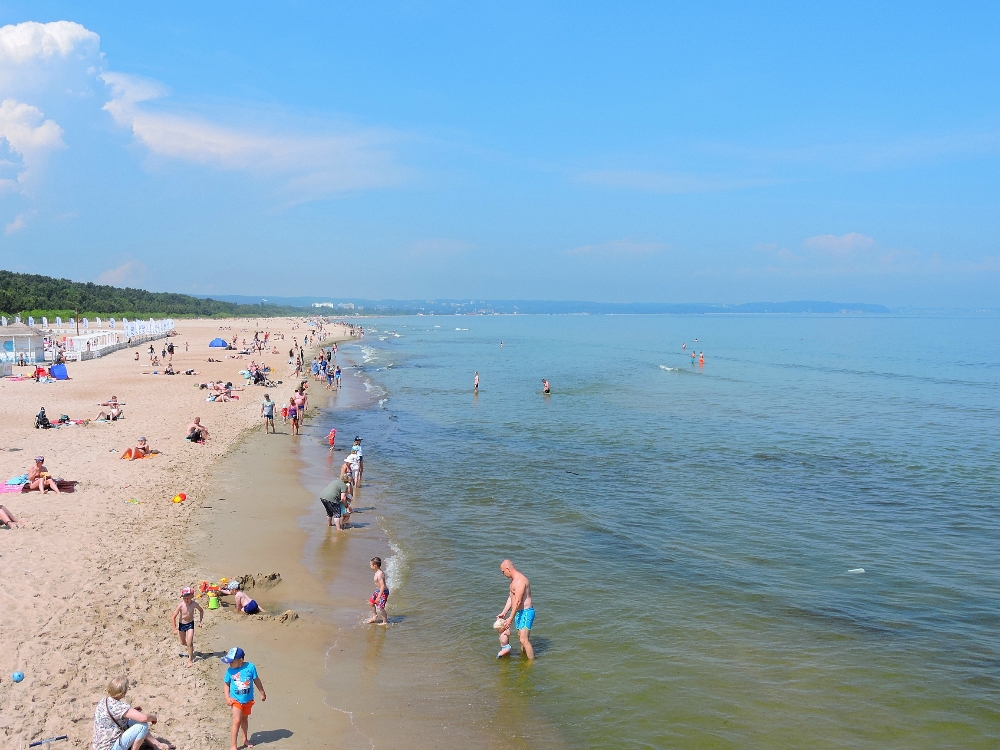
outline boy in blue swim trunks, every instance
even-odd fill
[[[193,665],[193,657],[194,651],[193,646],[195,622],[194,618],[196,611],[199,615],[199,622],[203,622],[204,616],[204,611],[200,605],[194,598],[194,590],[188,586],[181,590],[181,600],[175,609],[172,616],[172,622],[175,633],[179,636],[180,644],[188,649],[188,666]]]
[[[509,641],[512,624],[517,630],[523,654],[530,660],[534,660],[534,652],[530,640],[530,631],[533,624],[535,613],[531,596],[530,583],[526,576],[516,570],[510,560],[504,560],[500,567],[502,574],[511,580],[508,599],[503,610],[497,617],[499,627],[501,648],[497,655],[498,659],[509,655],[512,650]],[[509,611],[509,617],[505,618]]]

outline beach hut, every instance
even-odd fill
[[[17,363],[23,355],[25,363],[44,363],[44,333],[38,329],[18,322],[0,326],[0,361]]]

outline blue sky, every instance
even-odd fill
[[[906,306],[1000,307],[1000,4],[841,3],[823,10],[801,3],[505,3],[319,3],[177,2],[147,9],[136,3],[0,2],[0,265],[6,269],[182,292],[398,298],[513,298],[685,302],[828,299]]]

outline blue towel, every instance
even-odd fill
[[[26,473],[21,475],[13,477],[7,480],[6,484],[10,486],[22,485],[28,482],[28,474]]]

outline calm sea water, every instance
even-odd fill
[[[378,664],[420,663],[427,679],[418,690],[444,721],[478,722],[496,745],[640,748],[996,748],[1000,742],[1000,522],[998,516],[1000,397],[1000,319],[994,316],[558,316],[380,319],[362,345],[344,345],[372,394],[372,407],[335,415],[342,435],[364,433],[367,468],[381,523],[398,551],[390,566],[391,613],[404,617],[379,646]],[[535,598],[537,662],[498,662],[492,622],[507,596],[498,565],[507,556],[530,577]],[[705,353],[705,366],[692,365],[680,343]],[[436,691],[459,701],[452,712],[431,701]],[[389,671],[381,682],[386,700],[396,700]],[[543,376],[553,383],[551,397],[540,393]],[[478,397],[471,392],[476,369],[482,378]]]

